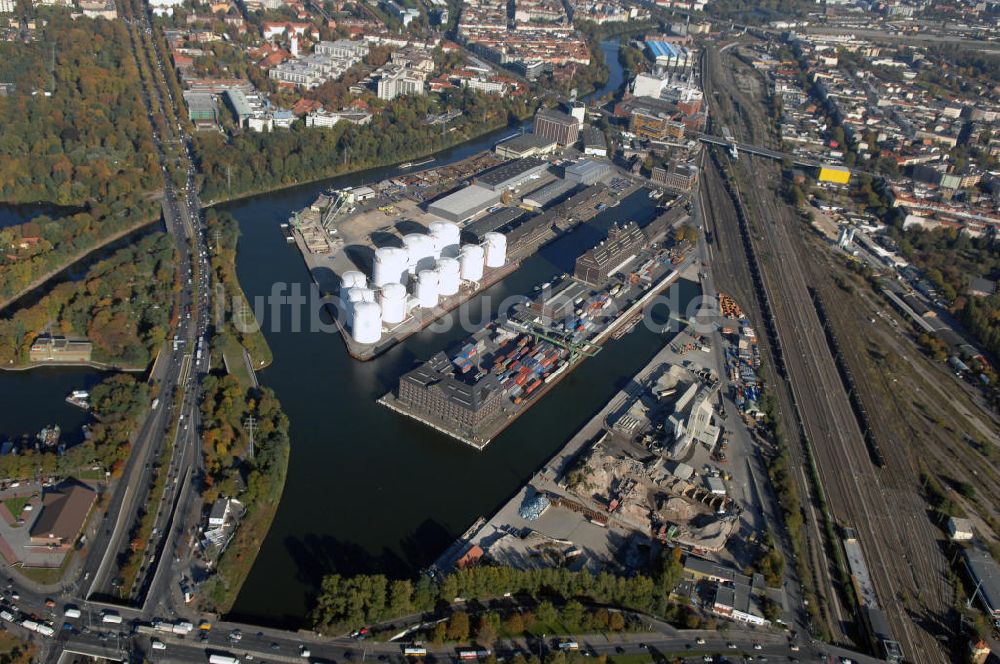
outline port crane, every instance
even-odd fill
[[[570,352],[570,362],[574,361],[579,356],[594,357],[600,352],[601,346],[587,341],[575,342],[561,335],[554,334],[537,323],[512,323],[514,326],[533,337],[536,341],[543,340],[566,349]]]

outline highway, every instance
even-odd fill
[[[813,454],[830,508],[838,525],[856,529],[878,597],[906,657],[922,662],[951,661],[937,639],[940,627],[950,610],[946,565],[937,543],[940,536],[923,514],[925,506],[917,491],[919,483],[886,485],[886,477],[901,472],[912,472],[909,467],[891,467],[883,472],[871,463],[861,432],[840,379],[808,289],[810,260],[800,241],[797,216],[780,200],[776,189],[781,175],[773,163],[749,157],[728,164],[746,198],[744,212],[752,222],[751,241],[761,258],[764,284],[773,314],[794,403]],[[758,145],[767,140],[770,126],[759,103],[741,93],[731,68],[720,63],[718,54],[709,54],[713,93],[719,90],[734,98],[731,105],[715,105],[738,139]],[[835,539],[829,546],[841,546]]]

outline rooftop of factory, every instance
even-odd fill
[[[457,214],[462,214],[479,206],[485,206],[497,201],[500,194],[475,183],[436,200],[431,203],[431,207]]]
[[[527,205],[531,205],[539,208],[543,208],[556,201],[565,195],[577,188],[578,183],[569,180],[561,179],[542,187],[524,197],[523,202]]]
[[[516,207],[503,207],[486,215],[480,219],[468,225],[464,230],[480,240],[485,233],[496,231],[522,218],[527,213],[523,209]]]
[[[502,164],[475,177],[475,182],[489,188],[495,188],[509,181],[532,171],[537,171],[542,169],[547,165],[546,161],[537,157],[527,157]]]
[[[1000,567],[985,548],[975,545],[963,551],[966,567],[972,579],[979,587],[979,594],[984,604],[994,613],[1000,612]]]
[[[502,146],[507,149],[516,152],[524,152],[533,148],[541,150],[555,145],[557,141],[532,133],[524,133],[498,143],[498,147]]]
[[[411,382],[423,387],[435,387],[442,392],[447,400],[469,411],[477,411],[483,403],[499,386],[495,374],[489,374],[473,382],[466,382],[455,376],[451,362],[445,352],[438,352],[426,362],[404,375],[401,380]]]
[[[566,125],[574,124],[574,125],[578,124],[578,120],[570,115],[554,109],[540,109],[535,116],[536,120],[540,118]]]
[[[606,141],[604,133],[600,130],[587,124],[583,129],[582,136],[585,147],[589,147],[606,148]]]
[[[687,52],[685,48],[665,41],[647,40],[645,44],[652,54],[654,58],[663,56],[668,57],[676,57]]]
[[[608,164],[603,162],[589,159],[585,159],[565,168],[567,177],[574,176],[584,179],[593,174],[603,174],[609,170]]]
[[[233,108],[235,113],[239,116],[249,116],[253,113],[245,94],[242,90],[236,89],[228,89],[225,93],[229,103]]]

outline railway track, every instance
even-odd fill
[[[897,450],[888,453],[887,471],[879,472],[872,463],[808,290],[807,270],[802,266],[811,260],[798,234],[798,221],[775,191],[782,175],[775,164],[744,155],[730,166],[738,182],[755,184],[746,188],[747,210],[754,228],[750,235],[762,266],[762,278],[775,319],[795,406],[802,415],[803,427],[833,514],[839,524],[857,530],[878,598],[893,631],[910,660],[924,662],[951,661],[936,639],[949,612],[945,561],[937,545],[939,534],[923,515],[924,504],[917,490],[919,485],[892,478],[884,483],[882,476],[903,470]],[[770,127],[760,110],[740,98],[734,75],[710,55],[709,76],[715,78],[712,90],[722,90],[733,100],[732,105],[720,104],[723,120],[738,139],[766,145]]]

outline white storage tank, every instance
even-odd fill
[[[378,342],[381,336],[382,328],[382,322],[381,309],[377,303],[363,301],[352,304],[352,337],[356,343],[371,344]]]
[[[397,324],[403,321],[406,315],[407,292],[404,286],[400,283],[387,283],[382,288],[380,292],[380,300],[382,320],[388,324]]]
[[[466,245],[461,248],[459,260],[460,262],[460,275],[462,280],[469,281],[480,281],[483,275],[484,263],[484,248],[478,245]]]
[[[485,247],[485,266],[492,268],[498,268],[504,266],[506,259],[506,238],[503,234],[495,232],[489,232],[483,235]]]
[[[403,236],[403,243],[408,254],[408,270],[410,274],[415,274],[422,270],[433,268],[435,263],[434,248],[434,242],[430,235],[414,233]]]
[[[373,270],[373,286],[380,289],[387,284],[397,282],[401,284],[406,277],[408,268],[408,253],[406,249],[395,247],[381,247],[376,249]]]
[[[341,277],[340,296],[341,302],[347,302],[347,294],[351,288],[365,288],[367,285],[367,280],[364,274],[359,271],[347,271]]]
[[[460,262],[454,258],[443,257],[438,261],[437,270],[439,277],[439,291],[441,296],[449,296],[454,295],[458,292],[460,285]]]
[[[417,275],[417,281],[415,291],[415,295],[421,308],[432,308],[437,305],[439,296],[439,278],[437,270],[421,270]]]
[[[435,244],[435,250],[438,256],[452,258],[457,257],[460,249],[460,239],[461,231],[457,224],[450,222],[434,222],[430,224],[430,232]]]
[[[347,302],[351,304],[361,302],[375,302],[375,294],[373,290],[365,287],[356,287],[350,289],[347,293]]]

